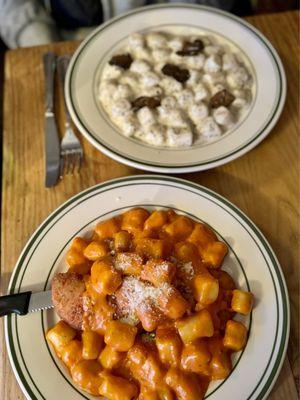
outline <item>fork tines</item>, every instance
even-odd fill
[[[79,171],[81,167],[83,156],[83,149],[79,140],[75,134],[71,125],[71,119],[66,103],[65,97],[63,92],[64,103],[65,117],[65,132],[63,138],[61,142],[61,177],[65,174],[72,174],[76,171],[80,172]],[[64,90],[65,82],[65,78],[69,62],[71,57],[68,55],[64,55],[57,58],[57,68],[62,87]]]

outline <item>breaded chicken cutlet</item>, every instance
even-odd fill
[[[82,329],[83,313],[83,294],[85,291],[85,284],[80,274],[68,272],[66,273],[57,273],[52,280],[52,301],[58,315],[73,328],[78,330]]]

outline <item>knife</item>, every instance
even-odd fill
[[[21,315],[26,315],[27,313],[40,311],[49,309],[54,307],[52,303],[51,290],[48,291],[33,293],[31,291],[3,296],[0,297],[0,317],[14,313]]]
[[[48,52],[43,56],[45,81],[45,144],[46,168],[45,187],[53,187],[57,183],[60,173],[60,145],[54,113],[54,75],[56,63],[56,55],[52,52]]]

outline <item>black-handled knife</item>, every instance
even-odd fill
[[[48,291],[33,293],[31,291],[3,296],[0,297],[0,317],[14,313],[21,315],[25,315],[31,312],[35,312],[48,309],[53,308],[52,300],[51,295],[51,290]]]

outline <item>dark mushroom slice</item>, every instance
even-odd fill
[[[124,69],[129,69],[130,66],[133,61],[133,60],[130,54],[128,53],[126,54],[122,54],[113,56],[110,60],[109,63],[110,65],[114,65]]]
[[[162,67],[162,71],[164,75],[172,77],[179,82],[183,83],[187,81],[190,77],[190,74],[188,70],[187,69],[183,69],[175,65],[171,64],[165,64],[163,68]]]
[[[134,111],[136,111],[143,107],[147,107],[151,109],[153,109],[159,106],[160,106],[161,101],[159,97],[157,96],[149,97],[151,96],[143,96],[136,98],[132,103],[132,107]]]
[[[192,42],[187,41],[185,42],[184,42],[182,50],[177,51],[176,54],[180,56],[193,56],[199,54],[204,48],[204,44],[202,40],[198,39],[197,39]]]
[[[213,108],[217,108],[221,106],[223,106],[227,107],[235,100],[235,96],[225,89],[223,89],[215,94],[210,100],[210,106]]]

